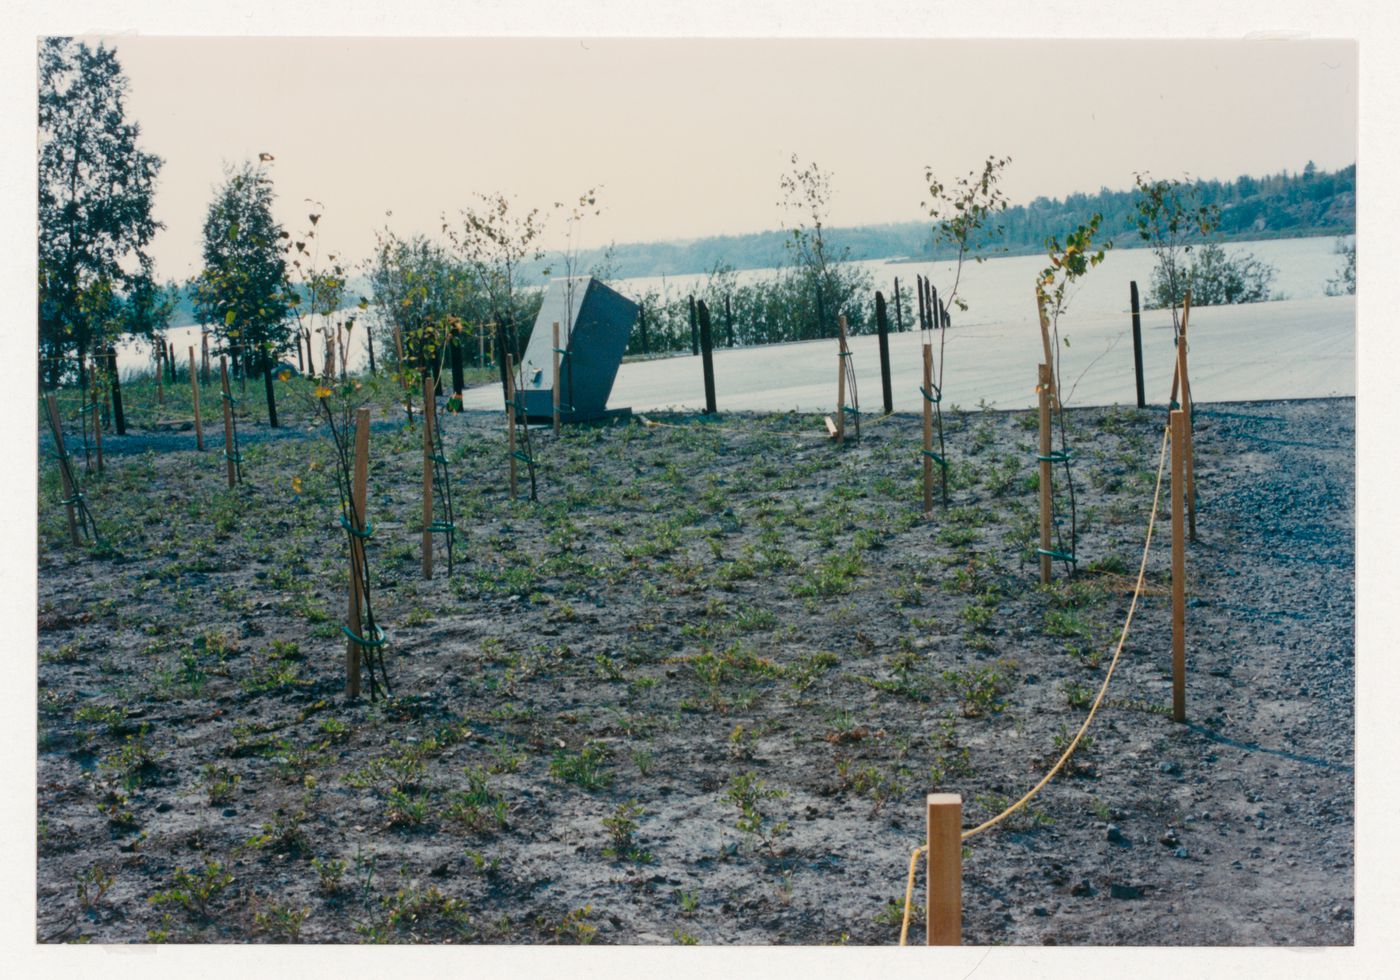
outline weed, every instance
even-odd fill
[[[1083,709],[1088,707],[1092,702],[1095,693],[1094,689],[1086,685],[1070,680],[1062,683],[1062,691],[1070,708],[1075,709]]]
[[[763,806],[764,802],[784,798],[786,791],[768,787],[765,782],[750,771],[734,775],[724,798],[738,810],[737,828],[757,845],[761,844],[772,856],[776,857],[776,840],[788,831],[790,825],[785,821],[775,822]]]
[[[254,929],[277,942],[295,943],[299,941],[302,926],[311,913],[307,907],[299,909],[272,901],[254,912]]]
[[[202,781],[208,796],[208,805],[213,806],[224,805],[231,801],[241,780],[240,775],[225,767],[210,765],[204,767]]]
[[[149,900],[154,906],[177,905],[188,914],[200,920],[209,919],[211,903],[233,882],[233,877],[219,861],[208,861],[203,868],[196,871],[176,868],[172,887],[154,893]]]
[[[561,749],[554,754],[549,767],[551,775],[563,781],[573,783],[587,790],[598,790],[611,784],[612,776],[602,768],[609,757],[606,747],[599,743],[589,742],[582,747],[576,755]]]
[[[609,844],[604,847],[603,853],[618,860],[627,860],[639,864],[649,863],[652,859],[652,855],[635,844],[635,833],[638,828],[637,818],[644,814],[642,808],[635,799],[618,804],[611,816],[604,818],[602,822],[609,835]]]
[[[159,770],[160,756],[146,742],[149,726],[143,723],[138,732],[127,736],[121,748],[101,763],[102,768],[111,770],[117,774],[125,790],[129,793],[138,790]]]
[[[311,863],[318,876],[318,890],[325,895],[334,895],[340,893],[344,887],[344,876],[348,866],[344,860],[334,859],[324,861],[313,856]]]

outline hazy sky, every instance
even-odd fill
[[[144,147],[166,158],[158,186],[156,216],[166,224],[153,248],[161,276],[181,278],[198,270],[202,217],[225,165],[271,152],[282,218],[289,231],[304,226],[307,197],[323,202],[322,244],[358,261],[372,246],[374,229],[387,223],[400,233],[438,233],[442,211],[452,216],[478,192],[505,191],[523,206],[546,209],[597,184],[604,213],[582,225],[581,244],[681,238],[779,227],[779,178],[794,151],[833,173],[831,220],[836,225],[921,219],[925,163],[946,179],[967,172],[990,153],[1014,158],[1004,184],[1013,201],[1131,185],[1134,170],[1224,178],[1301,168],[1309,158],[1328,169],[1356,161],[1357,48],[1347,41],[920,41],[172,38],[109,37],[130,82],[127,116],[141,123]],[[559,244],[564,223],[554,220],[548,244]]]

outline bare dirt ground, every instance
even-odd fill
[[[390,699],[343,697],[346,549],[323,431],[266,441],[245,429],[245,487],[226,490],[221,461],[184,434],[109,440],[108,473],[84,488],[108,544],[93,550],[68,547],[53,462],[40,465],[37,938],[44,942],[896,943],[909,850],[922,840],[925,793],[961,792],[967,827],[995,813],[1040,778],[1083,718],[1123,623],[1150,507],[1164,412],[1090,408],[1073,412],[1080,572],[1040,589],[1035,564],[1034,419],[1027,413],[965,412],[949,417],[950,504],[920,519],[916,416],[865,424],[863,440],[839,450],[820,438],[816,416],[654,417],[668,426],[629,424],[535,435],[541,501],[507,501],[501,414],[451,415],[444,424],[460,526],[450,575],[439,538],[438,578],[419,576],[421,437],[394,418],[381,422],[370,445],[370,553],[377,617],[390,636]],[[1188,724],[1170,722],[1168,539],[1163,526],[1149,566],[1149,587],[1090,742],[1025,812],[969,842],[963,873],[967,944],[1349,944],[1353,939],[1354,401],[1336,400],[1198,406],[1199,540],[1190,549]]]

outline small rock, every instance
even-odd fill
[[[1115,883],[1110,885],[1110,896],[1117,899],[1137,899],[1142,897],[1142,890],[1137,887]]]
[[[1120,830],[1116,825],[1110,824],[1107,829],[1106,834],[1106,839],[1110,842],[1118,844],[1123,844],[1127,842]]]
[[[222,810],[222,816],[227,817],[232,817],[236,816],[236,809],[233,807],[229,807]]]
[[[173,809],[173,805],[167,801],[163,801],[155,808],[158,813],[166,813]]]
[[[1045,917],[1050,914],[1046,908],[1037,906],[1033,908],[1033,915],[1040,917]]]
[[[1071,887],[1070,892],[1072,896],[1092,896],[1095,892],[1089,880],[1085,878]]]
[[[1177,765],[1169,761],[1164,761],[1159,764],[1159,771],[1165,774],[1172,774],[1178,771]]]
[[[1343,921],[1350,920],[1352,916],[1351,910],[1342,905],[1336,905],[1331,911],[1331,918],[1335,921]]]
[[[1159,838],[1159,843],[1165,846],[1175,846],[1180,842],[1174,829],[1168,828],[1166,832]]]
[[[1175,857],[1181,859],[1185,859],[1189,857],[1188,849],[1184,846],[1178,846],[1173,853]]]

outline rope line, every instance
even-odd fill
[[[1145,583],[1146,570],[1161,499],[1161,491],[1171,430],[1164,427],[1154,494],[1141,561],[1130,605],[1112,658],[1101,686],[1083,722],[1074,737],[1049,772],[1019,799],[998,814],[972,828],[961,833],[960,841],[965,842],[999,824],[1023,807],[1057,775],[1077,748],[1103,703],[1110,683],[1121,656]],[[909,876],[906,891],[904,922],[900,943],[905,946],[908,924],[912,906],[912,895],[917,858],[927,847],[918,847],[911,854]]]

